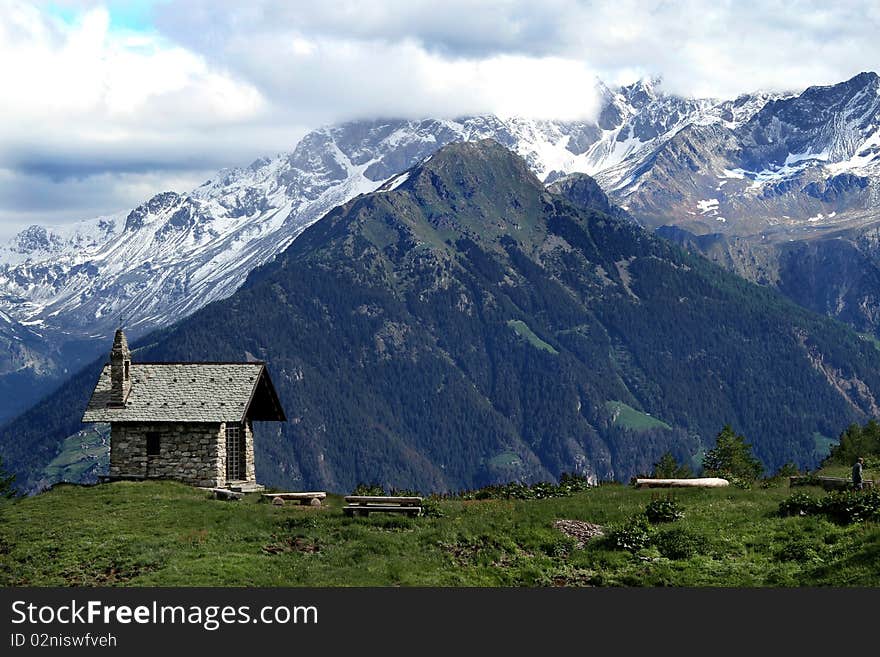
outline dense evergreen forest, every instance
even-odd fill
[[[571,471],[600,480],[623,479],[648,470],[666,452],[695,467],[726,423],[747,436],[768,472],[787,462],[813,466],[826,455],[820,447],[848,425],[878,413],[875,391],[880,391],[880,351],[843,325],[800,308],[773,291],[749,283],[627,221],[619,212],[611,216],[575,183],[547,191],[522,160],[493,141],[449,145],[383,190],[353,199],[310,227],[274,262],[253,272],[239,292],[136,344],[135,360],[238,360],[265,359],[290,421],[257,427],[257,470],[263,484],[347,492],[359,481],[432,492],[472,488],[492,482],[554,478]],[[98,370],[96,363],[0,433],[0,447],[11,469],[32,486],[64,437],[75,431]]]

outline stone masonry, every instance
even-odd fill
[[[245,446],[245,473],[247,482],[256,482],[255,464],[254,457],[254,436],[252,423],[249,421],[244,424]]]
[[[148,424],[138,423],[112,423],[111,431],[110,477],[115,478],[133,477],[174,479],[197,486],[212,487],[226,486],[226,448],[225,423],[189,423],[185,424],[167,423]],[[147,455],[147,433],[159,433],[159,455]],[[253,453],[252,442],[249,452]]]
[[[171,478],[198,486],[211,487],[221,487],[227,485],[226,454],[226,423],[170,423],[154,424],[132,423],[114,423],[111,428],[110,477],[115,478],[133,477],[142,478]],[[244,476],[237,480],[256,483],[254,452],[254,435],[251,421],[243,425],[244,451]],[[159,433],[159,455],[147,455],[147,433]]]

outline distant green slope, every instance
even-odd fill
[[[548,352],[555,355],[559,353],[554,347],[545,341],[538,337],[526,323],[520,320],[508,320],[507,324],[521,337],[527,340],[534,347]]]
[[[773,513],[789,492],[786,487],[748,490],[681,490],[674,497],[684,510],[684,518],[659,531],[675,530],[673,549],[696,541],[697,549],[691,556],[664,557],[653,548],[636,554],[611,549],[602,539],[592,539],[583,549],[553,526],[557,519],[585,520],[612,529],[643,508],[657,493],[618,485],[605,485],[570,497],[540,500],[439,501],[442,517],[401,518],[393,517],[345,518],[340,497],[331,496],[326,507],[274,506],[253,495],[241,502],[214,501],[207,492],[170,482],[122,482],[91,487],[60,486],[47,493],[0,506],[0,586],[657,586],[880,586],[877,563],[880,528],[875,522],[846,528],[815,517],[780,518]]]
[[[92,425],[70,436],[64,440],[60,453],[47,465],[43,473],[43,478],[48,482],[54,483],[59,481],[92,483],[97,481],[97,476],[107,472],[109,465],[109,425]]]
[[[609,401],[606,404],[612,415],[612,422],[617,426],[635,431],[642,431],[655,428],[672,429],[670,425],[650,415],[637,410],[622,402],[616,401]]]

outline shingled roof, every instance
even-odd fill
[[[110,365],[105,365],[82,419],[83,422],[241,422],[246,418],[258,421],[285,421],[285,415],[263,362],[249,363],[131,363],[131,388],[123,407],[110,405]]]

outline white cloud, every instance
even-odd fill
[[[108,10],[99,6],[86,9],[70,24],[27,4],[12,2],[0,7],[0,86],[5,91],[0,111],[0,233],[25,221],[72,220],[132,207],[158,191],[182,184],[194,186],[194,172],[211,172],[219,166],[240,163],[242,158],[260,155],[278,136],[266,134],[260,119],[269,114],[267,103],[255,86],[209,65],[205,57],[152,32],[141,33],[112,29]],[[303,132],[292,128],[294,137]]]
[[[0,70],[0,82],[4,89],[13,90],[3,104],[2,117],[31,126],[47,120],[65,120],[85,123],[98,136],[110,140],[131,130],[141,131],[145,119],[154,126],[168,117],[168,108],[173,108],[177,124],[192,122],[220,124],[257,116],[264,106],[261,94],[251,85],[210,69],[202,56],[168,42],[157,34],[142,34],[110,31],[110,14],[102,7],[87,10],[73,26],[53,19],[30,6],[15,3],[8,8],[0,25],[0,56],[6,64]],[[103,123],[109,130],[99,129]]]
[[[662,75],[668,92],[726,98],[754,89],[793,89],[839,82],[862,70],[875,69],[880,58],[880,5],[873,1],[829,3],[809,0],[780,3],[755,1],[575,0],[446,0],[392,0],[292,3],[282,0],[158,2],[124,30],[114,21],[120,6],[91,0],[65,0],[65,20],[51,8],[12,0],[0,4],[0,83],[5,92],[0,108],[0,166],[54,202],[54,209],[35,197],[29,205],[54,215],[77,211],[108,212],[136,204],[154,192],[191,181],[196,173],[246,163],[257,156],[291,149],[306,128],[350,118],[448,116],[489,112],[563,118],[587,118],[596,112],[595,77],[620,85],[646,75]],[[9,199],[9,184],[0,189],[0,223],[30,215],[26,195]],[[131,180],[142,180],[144,198],[133,198],[140,190]]]
[[[213,169],[203,170],[196,169],[177,172],[105,172],[57,181],[42,175],[0,168],[0,240],[5,240],[31,224],[58,225],[132,209],[162,190],[190,190],[216,173]]]
[[[880,5],[872,0],[828,3],[823,0],[792,0],[787,2],[706,0],[600,0],[592,3],[575,0],[498,0],[478,2],[463,0],[389,0],[366,3],[347,2],[291,3],[281,0],[252,0],[244,11],[234,0],[191,0],[183,8],[167,4],[158,13],[157,25],[173,39],[255,82],[269,98],[286,97],[297,90],[302,79],[290,71],[307,62],[297,56],[293,43],[310,43],[308,65],[329,74],[322,79],[326,86],[345,86],[355,74],[371,81],[382,76],[382,52],[406,53],[405,42],[439,62],[463,61],[482,62],[501,56],[517,56],[537,61],[547,57],[574,63],[597,72],[605,81],[630,82],[643,75],[662,75],[674,90],[690,95],[728,97],[759,88],[789,89],[842,81],[860,71],[873,69],[880,60]],[[333,51],[343,48],[358,55],[347,76],[337,76]],[[410,95],[422,95],[431,78],[412,74],[406,80]],[[570,88],[541,90],[565,103]],[[386,98],[391,108],[400,98]]]

